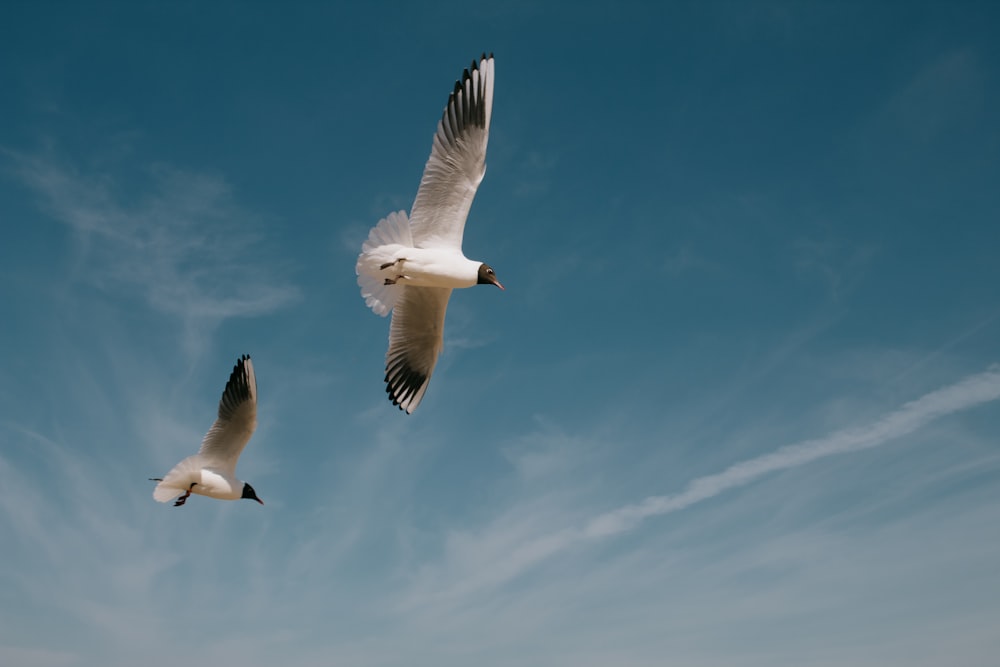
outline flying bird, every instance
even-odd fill
[[[392,311],[385,375],[386,391],[393,404],[412,414],[423,398],[443,344],[443,329],[447,305],[453,289],[488,283],[504,289],[490,265],[466,258],[462,251],[463,230],[475,193],[485,173],[485,158],[493,103],[494,57],[482,55],[455,84],[434,135],[432,148],[408,219],[405,211],[393,212],[372,228],[355,265],[360,288],[367,305],[382,317]]]
[[[153,492],[154,499],[162,503],[177,499],[173,506],[183,506],[192,493],[225,500],[250,499],[262,504],[251,485],[235,478],[235,469],[238,458],[250,439],[256,427],[257,387],[253,366],[249,355],[243,355],[236,363],[220,400],[217,419],[204,438],[198,453],[181,461],[164,478],[150,478],[159,482]]]

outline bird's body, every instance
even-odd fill
[[[381,316],[393,312],[386,362],[386,390],[393,403],[410,414],[422,399],[443,344],[443,320],[452,289],[488,283],[503,289],[491,266],[466,258],[462,250],[463,227],[479,184],[485,173],[485,156],[492,110],[494,59],[485,55],[466,70],[451,95],[435,134],[432,149],[409,217],[402,211],[392,213],[372,229],[355,266],[365,303]]]
[[[232,472],[206,466],[202,456],[197,454],[186,458],[176,465],[160,482],[154,490],[154,498],[161,502],[168,502],[187,492],[223,500],[241,499],[244,482],[238,480]]]
[[[256,428],[257,388],[252,361],[248,355],[243,355],[236,364],[220,400],[217,419],[206,435],[197,454],[187,457],[175,466],[162,478],[154,478],[158,483],[152,495],[158,502],[167,502],[176,499],[175,506],[183,505],[191,493],[224,500],[251,499],[263,504],[250,485],[236,478],[235,469],[239,457]]]
[[[372,257],[383,261],[378,262],[379,270],[389,272],[396,284],[405,286],[461,288],[470,287],[477,283],[480,262],[467,259],[461,252],[448,249],[428,249],[402,246],[394,244],[378,248],[379,252],[373,253]],[[386,269],[380,268],[388,264]]]

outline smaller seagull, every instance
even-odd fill
[[[159,482],[152,496],[159,502],[168,502],[176,498],[175,507],[184,505],[188,497],[193,493],[224,500],[251,499],[263,504],[250,484],[235,478],[235,469],[238,458],[250,439],[256,427],[257,387],[252,363],[249,355],[243,355],[236,363],[220,400],[217,419],[204,438],[198,453],[181,461],[163,478],[150,478]]]
[[[386,391],[393,404],[411,414],[422,400],[443,345],[443,329],[447,305],[453,289],[488,284],[504,289],[490,265],[466,258],[462,250],[464,228],[473,199],[485,173],[485,161],[492,111],[494,83],[494,57],[483,54],[478,62],[474,61],[455,85],[437,127],[432,147],[408,220],[405,210],[391,213],[373,228],[358,257],[356,271],[362,294],[371,310],[384,317],[392,310],[385,379]]]

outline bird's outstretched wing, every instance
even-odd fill
[[[418,406],[425,392],[443,344],[443,332],[446,309],[452,288],[446,288],[405,286],[392,314],[389,347],[386,356],[386,391],[393,403],[410,414]]]
[[[215,467],[233,472],[239,457],[254,432],[256,425],[257,401],[257,386],[253,366],[249,355],[243,355],[236,363],[220,400],[217,419],[208,432],[202,442],[199,453],[205,466]]]
[[[455,85],[434,136],[432,149],[410,214],[414,244],[418,247],[450,247],[460,250],[467,216],[477,189],[485,173],[485,159],[493,102],[494,58],[484,54],[478,63],[474,61]]]

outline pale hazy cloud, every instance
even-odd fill
[[[6,151],[20,180],[35,193],[44,212],[75,231],[79,242],[79,277],[101,289],[124,295],[138,293],[151,307],[180,321],[191,345],[200,345],[206,334],[227,318],[258,316],[272,312],[299,300],[299,290],[282,275],[282,268],[274,265],[254,215],[238,205],[226,180],[214,174],[189,171],[162,164],[150,164],[129,175],[104,171],[84,173],[71,163],[50,154],[30,155]]]

